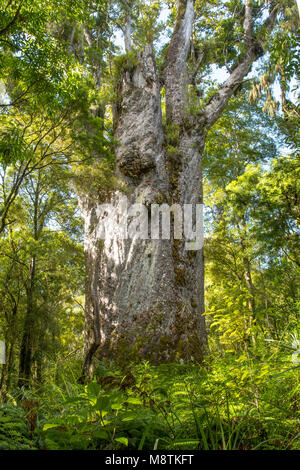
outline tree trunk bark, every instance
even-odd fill
[[[121,234],[116,233],[115,239],[98,240],[101,227],[100,204],[82,196],[81,203],[85,219],[85,248],[87,272],[86,297],[86,344],[84,368],[84,375],[90,375],[92,358],[96,351],[99,356],[114,357],[120,362],[137,357],[148,359],[155,363],[175,360],[179,358],[201,360],[206,340],[203,295],[203,251],[185,251],[183,240],[141,239],[121,239]],[[152,48],[148,45],[138,56],[138,64],[133,71],[124,71],[120,81],[115,138],[119,141],[116,151],[117,175],[126,185],[126,195],[129,205],[140,203],[147,206],[150,220],[150,204],[196,203],[201,201],[201,169],[199,151],[195,145],[199,139],[190,140],[190,135],[184,133],[178,150],[185,160],[178,167],[169,161],[165,149],[164,131],[162,123],[160,88]],[[122,203],[124,196],[119,190],[111,194],[110,202],[121,216],[123,212]],[[196,182],[186,187],[188,180]],[[205,141],[200,139],[200,145]]]
[[[184,239],[122,239],[121,232],[115,231],[115,238],[101,240],[100,234],[103,222],[102,202],[88,196],[81,196],[81,206],[85,221],[86,291],[86,336],[83,377],[92,375],[92,356],[115,358],[121,364],[137,358],[145,359],[155,363],[179,360],[192,360],[201,361],[206,343],[206,333],[204,315],[204,265],[203,250],[187,251]],[[122,71],[119,82],[118,99],[115,108],[116,174],[124,183],[129,205],[140,203],[148,208],[146,216],[151,221],[150,205],[166,203],[170,205],[202,204],[201,156],[207,131],[219,117],[232,95],[249,71],[254,60],[263,53],[257,49],[252,33],[251,4],[247,2],[244,25],[246,49],[228,79],[211,98],[204,109],[195,116],[188,109],[188,87],[190,78],[187,69],[187,61],[190,50],[194,18],[194,0],[179,0],[177,19],[168,51],[163,75],[166,101],[166,125],[162,124],[160,83],[152,50],[149,45],[137,54],[137,64]],[[124,211],[124,195],[119,191],[113,191],[108,201],[122,218]],[[273,11],[270,25],[274,23],[276,15]]]

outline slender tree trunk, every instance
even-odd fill
[[[5,343],[6,343],[7,347],[6,362],[3,366],[2,370],[2,374],[0,384],[0,390],[5,390],[3,389],[9,390],[13,370],[14,362],[14,357],[16,338],[16,326],[17,319],[19,300],[19,296],[14,297],[11,293],[12,307],[12,312],[8,322],[9,326],[7,335]],[[7,287],[7,291],[10,293],[8,286]]]
[[[129,12],[126,16],[126,21],[124,33],[124,38],[125,48],[126,52],[130,52],[132,49],[132,41],[131,37],[132,31],[131,18]]]
[[[268,332],[271,334],[271,326],[269,314],[269,309],[268,294],[266,288],[266,287],[264,279],[264,275],[262,271],[261,274],[261,279],[263,291],[264,300],[265,310],[265,319]]]
[[[35,302],[36,274],[37,262],[37,258],[35,254],[32,257],[30,264],[28,286],[26,287],[27,299],[27,304],[24,325],[23,335],[21,345],[19,365],[19,376],[18,385],[28,387],[30,383],[33,357],[34,337],[34,331],[36,324],[35,314],[36,316]],[[39,173],[36,187],[34,193],[33,229],[33,237],[35,241],[38,241],[43,227],[45,218],[39,213],[40,191],[41,173]]]
[[[255,289],[252,278],[251,267],[251,262],[247,254],[246,249],[245,240],[247,235],[246,232],[246,221],[243,215],[242,220],[242,226],[243,234],[241,237],[240,243],[243,254],[244,276],[246,286],[249,294],[248,301],[248,307],[250,312],[249,323],[249,328],[251,332],[248,339],[250,344],[250,335],[251,335],[253,346],[255,346],[256,342],[254,332],[252,332],[253,323],[255,319],[256,315]]]
[[[33,336],[34,318],[34,291],[35,283],[36,261],[34,256],[31,261],[30,268],[30,276],[29,285],[27,289],[27,305],[21,347],[20,353],[19,370],[19,379],[18,384],[21,388],[23,386],[28,387],[30,382],[32,363]]]
[[[250,312],[249,323],[250,334],[252,339],[253,346],[255,347],[256,345],[256,341],[254,332],[252,331],[253,323],[255,319],[256,314],[255,309],[255,292],[253,282],[252,283],[251,267],[249,259],[247,256],[243,256],[244,269],[245,267],[244,275],[246,286],[248,290],[249,294],[248,301],[248,307]],[[249,343],[250,341],[250,335],[249,337]]]

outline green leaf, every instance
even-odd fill
[[[116,441],[120,443],[126,445],[124,446],[128,446],[128,438],[124,437],[118,437],[120,438],[115,438],[115,442]]]
[[[47,431],[49,429],[55,428],[59,426],[59,424],[57,423],[46,423],[45,425],[44,423],[43,430],[43,431]]]

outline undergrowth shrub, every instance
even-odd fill
[[[0,405],[0,447],[12,449],[38,448],[47,449],[128,449],[147,450],[198,449],[203,450],[300,449],[299,366],[292,364],[290,355],[272,343],[266,351],[266,346],[258,344],[254,352],[250,350],[238,356],[230,353],[218,357],[211,356],[202,364],[174,364],[151,366],[147,363],[128,367],[127,371],[120,371],[113,364],[97,362],[95,378],[86,385],[79,384],[70,371],[60,375],[58,384],[54,381],[48,381],[39,387],[26,392],[22,390],[15,393],[7,404]],[[27,424],[33,410],[24,411],[21,404],[25,397],[31,404],[38,403],[37,416],[34,428],[30,431]]]
[[[28,430],[28,422],[26,418],[26,412],[22,408],[8,403],[0,404],[0,450],[30,450],[37,448],[37,443]]]

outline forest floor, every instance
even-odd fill
[[[75,361],[55,370],[55,380],[50,378],[41,385],[27,390],[16,390],[7,395],[0,406],[0,449],[106,449],[121,450],[198,449],[205,450],[300,449],[300,433],[299,366],[292,363],[290,355],[272,349],[260,354],[251,352],[236,354],[231,353],[209,358],[203,365],[174,363],[167,365],[151,366],[147,363],[133,366],[125,372],[119,370],[112,364],[97,363],[94,380],[85,385],[79,384],[77,380],[80,364]]]

